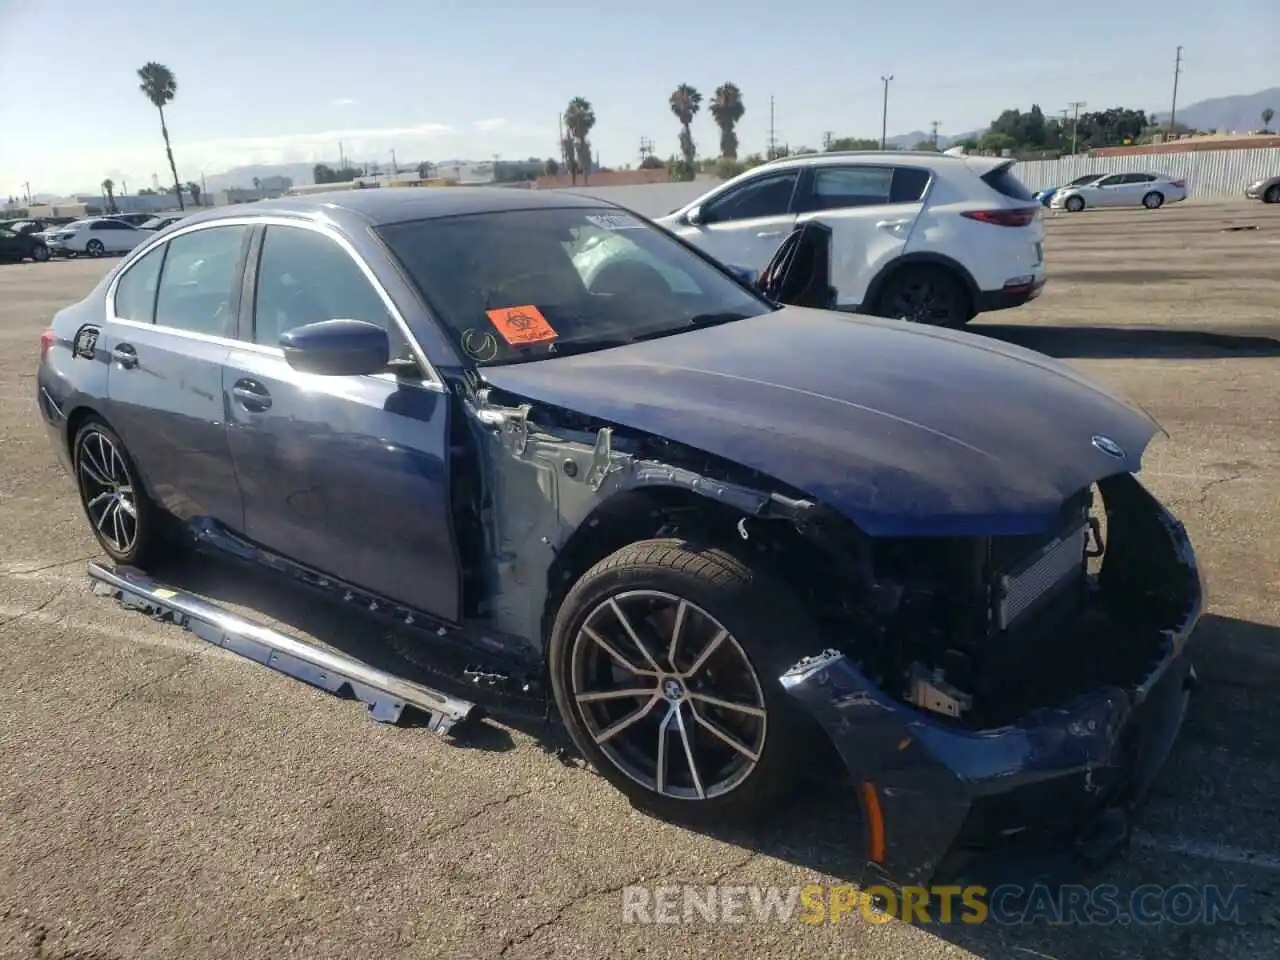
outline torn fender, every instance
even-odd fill
[[[956,855],[977,849],[995,853],[1015,846],[1038,855],[1072,851],[1081,858],[1092,827],[1108,810],[1126,811],[1140,799],[1170,750],[1183,721],[1193,672],[1187,659],[1171,646],[1157,685],[1143,701],[1119,688],[1106,688],[1086,694],[1063,707],[1035,711],[1016,724],[993,731],[974,732],[936,722],[923,713],[890,699],[865,677],[855,662],[835,650],[800,662],[780,678],[783,686],[823,727],[860,789],[868,831],[868,866],[880,876],[896,885],[926,885],[949,879]],[[870,811],[865,791],[875,790]]]

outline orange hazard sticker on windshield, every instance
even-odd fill
[[[488,317],[503,338],[511,345],[516,347],[545,342],[557,339],[558,335],[537,307],[532,305],[524,305],[490,310],[486,311]]]

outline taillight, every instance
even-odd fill
[[[964,211],[960,214],[967,218],[988,224],[1007,227],[1022,227],[1029,226],[1040,214],[1040,206],[1035,207],[970,211]]]
[[[1185,180],[1180,179],[1172,181],[1172,185],[1180,189],[1184,189],[1186,185]]]
[[[43,359],[53,344],[56,338],[54,331],[50,329],[43,332],[40,338],[40,357]]]

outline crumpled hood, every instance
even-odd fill
[[[690,446],[770,476],[839,511],[871,535],[1011,535],[1043,532],[1054,522],[1064,499],[1105,475],[1137,471],[1145,448],[1159,427],[1148,416],[1082,374],[1051,358],[980,336],[906,323],[800,308],[786,308],[764,316],[587,354],[481,369],[485,381],[502,390]],[[1092,443],[1095,436],[1107,437],[1123,450],[1117,458]]]

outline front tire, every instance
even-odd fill
[[[31,257],[34,262],[47,262],[50,258],[50,251],[47,245],[42,243],[34,246],[31,252]]]
[[[944,327],[958,328],[966,324],[974,315],[968,292],[958,277],[951,270],[935,267],[910,266],[897,271],[888,279],[876,300],[873,315]]]
[[[101,241],[96,239],[91,239],[86,245],[86,253],[91,257],[97,258],[102,256],[105,252],[105,248]]]
[[[632,543],[596,564],[569,591],[554,621],[548,661],[555,701],[573,741],[589,762],[636,806],[666,819],[709,825],[757,819],[778,805],[790,791],[815,729],[780,685],[779,677],[802,656],[822,650],[817,632],[790,592],[719,548],[704,548],[673,538]]]
[[[135,465],[117,434],[102,419],[90,418],[78,429],[73,444],[73,465],[81,503],[99,545],[113,560],[122,565],[145,567],[160,558],[164,545],[160,512],[145,492]]]
[[[1156,209],[1163,205],[1164,199],[1164,195],[1157,191],[1152,191],[1143,196],[1143,205],[1148,209]]]
[[[1065,208],[1068,212],[1077,213],[1082,211],[1085,206],[1085,202],[1083,198],[1078,196],[1074,196],[1067,198],[1064,204]]]

